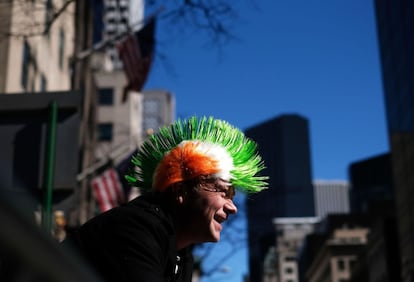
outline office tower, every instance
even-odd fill
[[[329,214],[333,214],[338,213],[342,214],[350,212],[349,195],[349,184],[347,181],[331,180],[316,180],[313,184],[314,188],[315,206],[315,215],[322,219]]]
[[[247,129],[245,134],[258,143],[258,149],[264,160],[266,167],[263,174],[269,176],[269,189],[254,195],[249,195],[246,202],[248,225],[249,261],[250,277],[251,281],[261,281],[263,260],[270,246],[275,244],[275,235],[272,220],[276,217],[309,217],[314,216],[314,201],[311,174],[311,163],[308,122],[305,118],[295,114],[279,116]]]
[[[392,203],[394,199],[393,193],[391,161],[391,157],[389,153],[386,153],[366,159],[354,162],[349,167],[349,176],[351,184],[350,195],[351,211],[354,213],[365,213],[379,204],[386,202]]]
[[[382,71],[382,76],[387,120],[388,134],[391,152],[395,195],[395,204],[397,213],[402,262],[402,281],[414,281],[414,242],[413,238],[414,230],[414,127],[414,39],[413,35],[414,29],[414,1],[392,0],[375,0],[375,6],[378,38]]]

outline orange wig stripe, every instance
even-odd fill
[[[199,143],[197,142],[187,142],[176,147],[167,154],[164,157],[158,166],[155,171],[153,182],[153,188],[158,191],[163,191],[171,185],[178,182],[195,178],[202,175],[209,175],[219,172],[218,161],[196,150]]]

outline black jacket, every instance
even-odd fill
[[[142,281],[154,282],[169,281],[191,281],[193,260],[189,249],[177,253],[175,246],[175,232],[171,217],[158,197],[148,195],[139,197],[125,205],[114,208],[93,218],[71,233],[63,243],[66,245],[70,244],[74,245],[98,273],[103,277],[105,282]]]

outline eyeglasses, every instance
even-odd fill
[[[233,200],[233,199],[235,195],[235,188],[231,185],[221,185],[217,183],[215,183],[212,186],[208,185],[203,186],[202,189],[206,191],[213,192],[224,193],[224,198],[228,199]]]
[[[223,193],[225,199],[228,199],[233,200],[233,199],[235,195],[235,190],[234,186],[230,184],[230,182],[224,180],[220,180],[216,178],[206,177],[207,176],[202,176],[196,179],[186,180],[181,183],[186,183],[184,184],[189,186],[187,187],[192,187],[196,189],[196,190],[201,189],[210,192]]]

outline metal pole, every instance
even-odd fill
[[[42,224],[45,230],[48,232],[51,230],[51,224],[52,202],[52,197],[54,177],[55,154],[56,146],[56,139],[57,117],[57,102],[52,100],[49,110],[49,120],[47,134],[47,142],[44,172],[44,184],[43,191],[44,195],[43,216]]]

